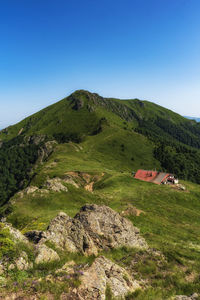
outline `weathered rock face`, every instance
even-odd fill
[[[45,185],[48,190],[51,190],[57,192],[65,191],[66,192],[68,191],[67,187],[63,185],[62,180],[59,178],[52,178],[54,179],[49,179],[47,180]]]
[[[43,244],[44,245],[38,245],[36,249],[37,249],[37,258],[36,256],[35,262],[36,264],[49,262],[53,261],[60,260],[60,259],[57,253],[52,249]]]
[[[38,187],[34,186],[31,186],[27,187],[24,191],[24,193],[29,194],[31,194],[38,190]]]
[[[71,103],[71,107],[72,109],[77,111],[84,107],[84,101],[75,96],[75,94],[73,94],[69,96],[68,99]]]
[[[14,241],[18,242],[18,241],[26,243],[28,243],[28,239],[18,230],[12,227],[12,225],[8,223],[6,223],[4,224],[5,228],[8,228],[11,235]]]
[[[42,243],[46,240],[52,241],[57,247],[67,250],[71,252],[80,252],[87,255],[95,254],[96,255],[98,251],[88,233],[85,231],[83,226],[79,220],[73,219],[64,213],[61,212],[56,218],[52,220],[45,234],[44,233],[44,238],[39,242]]]
[[[22,252],[19,257],[15,260],[15,264],[18,270],[27,270],[33,267],[33,263],[29,262],[28,255],[27,256],[26,252],[22,251]]]
[[[119,297],[117,298],[123,299],[128,292],[132,292],[139,288],[140,288],[138,282],[133,280],[127,272],[126,270],[104,257],[102,256],[96,259],[92,265],[92,266],[83,272],[84,274],[80,277],[81,285],[78,290],[75,296],[74,294],[74,299],[86,299],[91,300],[96,299],[101,300],[105,300],[106,289],[108,285],[114,297]]]
[[[53,151],[55,146],[56,146],[57,143],[54,139],[53,141],[49,141],[45,143],[39,148],[38,155],[38,159],[37,163],[41,163],[46,160]]]
[[[135,227],[134,227],[130,221],[122,217],[117,213],[108,207],[95,205],[85,205],[77,215],[73,218],[71,218],[64,213],[60,213],[56,218],[52,220],[47,230],[43,235],[43,237],[40,241],[41,244],[48,240],[54,243],[59,248],[72,252],[80,252],[86,255],[90,255],[92,254],[97,255],[98,251],[111,248],[124,246],[140,248],[144,249],[148,247],[144,239],[139,234],[139,230]]]
[[[42,239],[43,235],[43,231],[33,230],[31,231],[29,231],[25,233],[25,236],[29,239],[27,240],[31,241],[36,244]]]
[[[133,226],[133,224],[128,220],[119,215],[119,214],[110,208],[106,206],[99,206],[94,204],[92,205],[86,205],[82,207],[80,212],[75,217],[75,219],[79,220],[85,229],[89,234],[93,240],[96,246],[100,249],[112,248],[117,247],[126,246],[130,247],[147,248],[147,245],[145,241],[139,234],[139,229]]]

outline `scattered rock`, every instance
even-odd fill
[[[57,274],[61,273],[65,273],[69,274],[68,273],[72,274],[74,273],[74,269],[75,263],[74,261],[70,261],[66,263],[62,268],[57,270],[56,272]]]
[[[170,187],[176,190],[186,191],[186,187],[184,185],[180,184],[173,184],[169,186],[172,186]]]
[[[129,206],[123,211],[121,213],[122,216],[141,216],[139,215],[143,213],[144,215],[145,213],[145,212],[139,209],[138,209],[135,207],[131,205],[127,205]]]
[[[190,296],[182,295],[178,295],[174,297],[174,300],[194,300],[198,299],[199,295],[196,293],[194,293],[194,294]]]
[[[182,184],[178,184],[179,191],[180,190],[185,191],[186,189],[187,188],[183,185]]]
[[[47,180],[45,185],[48,190],[53,190],[51,191],[59,192],[63,191],[67,192],[68,190],[66,186],[64,186],[61,179],[56,177],[57,178],[49,179]]]
[[[12,237],[15,242],[19,242],[19,241],[21,242],[28,243],[28,239],[18,230],[12,227],[13,226],[9,223],[4,223],[5,228],[8,228],[10,233]]]
[[[0,277],[0,287],[2,287],[6,286],[6,281],[7,281],[5,277],[1,276]]]
[[[81,286],[77,290],[75,293],[77,295],[77,299],[85,299],[92,300],[94,299],[105,300],[106,289],[108,285],[114,297],[120,297],[120,299],[124,299],[125,295],[129,292],[134,292],[135,290],[140,288],[138,282],[133,280],[127,272],[126,270],[104,257],[102,256],[97,258],[94,262],[91,267],[86,270],[84,270],[84,274],[80,277],[81,282]]]
[[[38,190],[38,187],[34,186],[31,186],[27,187],[24,191],[24,193],[29,194],[31,194]]]
[[[79,186],[74,180],[71,176],[67,175],[63,178],[63,181],[68,184],[70,184],[76,187],[77,188],[79,188]]]
[[[8,269],[9,271],[14,270],[16,266],[15,267],[15,263],[14,265],[13,263],[9,265]]]
[[[19,258],[18,257],[15,261],[16,266],[18,270],[27,270],[33,267],[33,264],[31,263],[29,263],[27,254],[25,253],[27,252],[22,251]]]
[[[41,245],[39,244],[36,249],[37,251],[37,256],[35,260],[35,262],[36,264],[49,262],[53,261],[60,260],[59,256],[58,256],[57,252],[56,252],[52,249],[43,244]]]

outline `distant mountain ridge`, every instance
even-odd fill
[[[186,118],[191,120],[195,120],[196,122],[200,122],[200,118],[196,117],[184,116]]]

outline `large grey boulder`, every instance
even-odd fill
[[[90,205],[86,205],[81,208],[80,213],[77,214],[74,219],[79,220],[85,229],[89,234],[93,240],[96,246],[100,249],[112,248],[124,246],[140,248],[148,248],[147,244],[143,238],[139,235],[139,229],[133,226],[132,222],[122,216],[110,208],[106,206],[100,206],[94,204]]]
[[[51,221],[49,226],[47,230],[44,235],[44,238],[39,243],[43,243],[47,240],[52,242],[58,247],[64,250],[71,252],[80,252],[86,255],[97,254],[98,251],[93,242],[93,241],[89,235],[85,230],[83,226],[80,221],[69,217],[66,213],[60,212],[56,217],[56,218]]]
[[[64,213],[60,213],[51,221],[49,226],[39,243],[41,244],[48,240],[54,243],[59,248],[72,252],[80,252],[86,255],[96,254],[101,250],[124,246],[144,249],[148,248],[148,246],[144,239],[140,236],[138,228],[134,227],[132,223],[118,214],[118,213],[106,206],[99,206],[94,204],[92,205],[85,205],[75,217],[71,218]]]

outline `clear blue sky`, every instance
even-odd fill
[[[87,89],[109,97],[134,98],[147,99],[185,115],[200,116],[200,0],[194,0],[0,0],[0,128],[16,122],[28,115],[66,96],[76,89]]]

